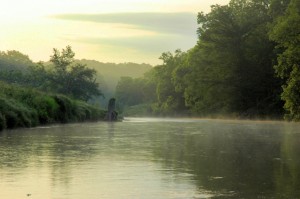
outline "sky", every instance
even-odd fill
[[[159,58],[162,53],[168,51],[173,52],[177,49],[187,50],[193,47],[197,41],[197,12],[209,13],[211,5],[218,4],[223,5],[227,4],[229,0],[121,0],[17,0],[1,1],[0,14],[0,51],[15,50],[27,55],[34,61],[48,61],[53,52],[53,48],[62,49],[70,45],[75,53],[75,58],[80,59],[90,59],[105,62],[121,63],[125,62],[146,63],[154,65],[162,63]]]

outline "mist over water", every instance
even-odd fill
[[[103,122],[78,124],[60,125],[29,129],[22,129],[0,132],[0,198],[18,199],[29,198],[59,199],[137,198],[227,198],[299,198],[300,171],[299,144],[300,137],[299,124],[279,122],[259,122],[243,121],[155,118],[125,118],[124,122],[116,123],[107,123]]]

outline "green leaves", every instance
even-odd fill
[[[274,77],[273,60],[276,58],[273,50],[275,46],[273,42],[269,40],[268,33],[268,29],[271,18],[269,14],[270,1],[260,0],[232,0],[229,4],[224,6],[216,5],[212,6],[211,12],[207,14],[201,13],[198,14],[198,22],[199,26],[198,31],[199,40],[196,46],[187,52],[177,51],[173,54],[169,52],[163,53],[160,58],[163,62],[162,66],[157,66],[153,69],[154,73],[153,77],[156,83],[156,94],[157,98],[154,108],[158,113],[171,114],[183,112],[187,114],[187,109],[194,114],[206,116],[224,114],[244,117],[265,116],[268,114],[280,114],[283,105],[279,99],[280,93],[280,80]]]
[[[290,120],[295,120],[299,122],[300,118],[300,57],[300,1],[298,0],[291,0],[287,7],[284,15],[280,15],[276,18],[275,18],[273,26],[270,32],[270,37],[273,41],[277,42],[277,48],[281,51],[278,56],[277,61],[277,65],[275,66],[275,70],[278,76],[282,78],[285,82],[283,86],[283,92],[281,96],[285,103],[284,107],[287,112],[285,117]]]
[[[68,66],[72,64],[74,61],[74,59],[75,53],[72,51],[71,46],[67,46],[66,49],[62,49],[61,53],[58,49],[55,49],[54,47],[53,51],[53,55],[52,55],[50,60],[54,65],[55,68],[57,72],[64,72],[66,71]]]
[[[36,68],[35,72],[40,72],[46,74],[46,78],[49,84],[48,84],[52,91],[68,95],[78,99],[86,101],[93,96],[103,95],[102,94],[98,87],[98,83],[96,83],[96,78],[95,80],[96,72],[94,69],[88,69],[85,65],[79,64],[74,64],[74,58],[75,54],[72,50],[70,46],[68,46],[60,52],[59,50],[55,49],[53,54],[50,60],[53,64],[53,68],[45,71],[43,67],[39,68]]]

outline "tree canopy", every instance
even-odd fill
[[[163,64],[155,67],[143,79],[138,81],[138,85],[147,85],[150,81],[153,88],[151,96],[155,92],[155,97],[150,97],[150,101],[142,101],[141,104],[147,103],[151,106],[153,114],[174,115],[181,114],[203,116],[216,116],[221,115],[245,118],[262,117],[270,117],[281,118],[286,110],[286,119],[300,121],[300,56],[299,52],[300,40],[300,19],[299,15],[300,5],[300,0],[232,0],[226,5],[213,5],[209,13],[200,12],[197,17],[198,27],[198,43],[192,48],[185,52],[177,50],[173,53],[167,52],[163,53],[161,57]],[[126,93],[119,84],[119,93]]]
[[[74,58],[75,54],[72,50],[70,46],[68,46],[61,51],[54,49],[50,60],[53,65],[48,71],[44,69],[44,72],[48,81],[47,86],[53,91],[71,96],[75,98],[87,101],[89,99],[93,96],[102,95],[97,82],[95,78],[97,72],[93,69],[88,68],[84,65],[79,63],[75,63],[75,59]]]
[[[284,108],[287,110],[286,119],[296,120],[300,120],[300,24],[300,0],[291,0],[287,6],[285,12],[277,17],[274,22],[272,30],[270,32],[270,38],[277,43],[277,50],[279,51],[277,61],[278,61],[275,67],[276,74],[284,80],[282,98],[285,102]]]

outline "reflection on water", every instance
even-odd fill
[[[289,198],[300,198],[299,186],[300,182],[300,125],[287,123],[208,120],[186,119],[134,118],[128,118],[122,123],[104,123],[106,122],[63,125],[0,132],[0,198],[14,199],[31,198],[55,199],[142,198],[183,198]]]

